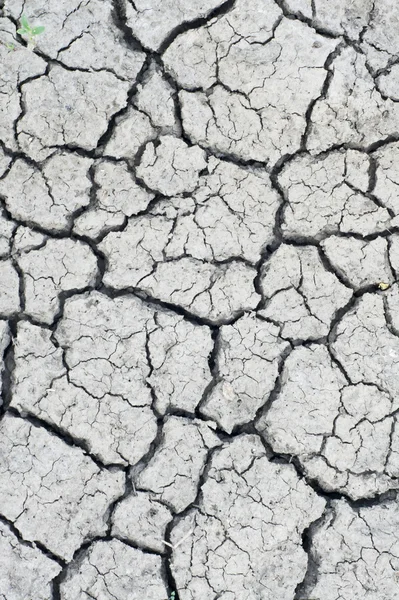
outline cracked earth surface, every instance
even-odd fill
[[[0,0],[0,600],[395,600],[399,591],[399,3],[389,0]],[[16,32],[22,14],[46,28],[32,52]]]

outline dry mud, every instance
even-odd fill
[[[399,5],[391,0],[1,0],[0,5],[0,376],[0,600],[366,600],[394,600],[399,594]],[[32,24],[46,27],[32,50],[17,32],[23,12]]]

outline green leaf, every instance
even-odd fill
[[[32,34],[34,35],[38,35],[44,32],[45,28],[44,26],[37,26],[32,29]]]
[[[27,30],[30,29],[29,21],[28,20],[25,14],[22,14],[20,21],[21,24],[23,28]]]
[[[21,28],[17,30],[17,33],[20,35],[26,35],[28,33],[26,29],[22,28]]]

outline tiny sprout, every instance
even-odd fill
[[[20,21],[20,27],[17,31],[18,34],[26,37],[28,42],[28,49],[33,50],[35,46],[36,38],[39,35],[44,32],[45,28],[44,26],[39,26],[33,27],[30,25],[26,15],[22,14]]]
[[[15,45],[12,43],[7,43],[3,41],[0,41],[0,45],[2,45],[10,52],[14,51],[15,49]]]
[[[385,291],[391,286],[387,283],[381,282],[378,284],[378,288],[382,291]]]
[[[175,600],[175,591],[172,591],[170,596],[170,600]]]

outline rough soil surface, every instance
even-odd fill
[[[35,0],[0,0],[0,600],[396,600],[399,590],[399,3],[391,0]],[[45,26],[33,47],[18,31],[23,13],[31,24]]]

